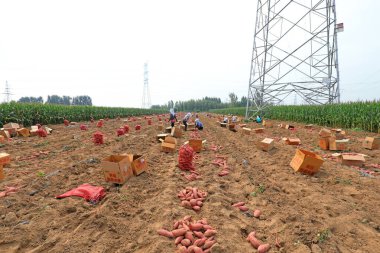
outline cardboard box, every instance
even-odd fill
[[[380,137],[366,137],[364,141],[363,142],[363,148],[372,150],[375,149],[379,149],[380,147]]]
[[[0,164],[0,180],[4,179],[5,177],[4,170],[3,169],[3,165]]]
[[[9,154],[5,153],[0,153],[0,164],[2,165],[11,163],[10,162],[11,158]]]
[[[24,137],[29,137],[30,135],[30,131],[28,129],[24,128],[21,128],[17,130],[18,134]]]
[[[289,129],[294,129],[295,127],[291,125],[287,125],[286,124],[285,129],[291,130]]]
[[[298,138],[287,138],[285,141],[286,144],[289,145],[299,145],[301,144],[301,140]]]
[[[202,140],[198,139],[190,139],[189,142],[189,146],[193,148],[194,152],[200,152],[202,149]]]
[[[240,127],[245,128],[246,128],[247,124],[239,124]]]
[[[8,130],[2,129],[0,131],[0,135],[4,137],[6,138],[4,139],[8,139],[12,137],[11,136]]]
[[[38,126],[31,126],[31,130],[38,130]]]
[[[273,127],[273,123],[265,120],[264,119],[262,125],[268,128],[272,128]]]
[[[165,138],[166,137],[170,134],[165,133],[163,134],[158,134],[156,137],[159,142],[160,139],[164,140]]]
[[[176,148],[177,141],[174,137],[168,136],[167,136],[163,142],[162,140],[161,147],[161,151],[166,152],[175,152]]]
[[[309,125],[305,125],[305,129],[312,129],[313,128],[313,124],[307,124]]]
[[[345,135],[340,132],[336,133],[335,134],[335,139],[338,140],[344,140],[345,139]]]
[[[166,127],[165,129],[165,133],[171,133],[172,129],[171,125],[170,127]]]
[[[30,130],[30,136],[38,136],[38,129],[36,130]]]
[[[325,128],[322,128],[319,133],[319,136],[323,138],[330,137],[331,135],[331,131]]]
[[[129,154],[128,155],[131,165],[133,172],[133,173],[135,176],[139,175],[147,170],[147,163],[144,156],[142,155],[141,155],[133,154],[135,155]]]
[[[319,147],[323,150],[329,150],[329,137],[324,137],[326,138],[319,138]]]
[[[260,142],[259,141],[259,146],[261,150],[265,151],[269,151],[274,148],[274,140],[269,138],[265,138],[265,139]]]
[[[163,131],[164,130],[164,126],[160,124],[156,126],[156,129],[160,131]]]
[[[329,149],[333,151],[342,151],[347,150],[347,145],[349,141],[348,139],[341,140],[337,140],[334,138],[330,138],[329,141]]]
[[[5,137],[1,135],[0,136],[0,143],[2,144],[6,142],[5,139]]]
[[[365,159],[362,155],[356,154],[342,154],[340,158],[340,160],[343,165],[352,166],[356,166],[361,167],[364,165]]]
[[[264,128],[258,128],[251,130],[254,131],[256,133],[264,133]]]
[[[228,124],[228,129],[232,131],[236,131],[236,127],[235,129],[236,125],[234,124]]]
[[[297,149],[295,155],[290,164],[290,165],[295,171],[311,175],[319,171],[320,168],[324,161],[323,160],[320,156],[314,153],[305,150],[299,149]]]
[[[8,123],[3,126],[4,130],[7,130],[9,133],[11,137],[16,136],[17,136],[17,129],[20,128],[20,125],[16,123]]]
[[[221,127],[225,127],[226,128],[227,127],[227,123],[222,123],[221,121],[220,125]]]
[[[176,138],[181,138],[182,136],[182,131],[180,127],[173,127],[171,131],[171,135]]]
[[[121,184],[125,183],[129,178],[133,176],[133,171],[131,167],[131,163],[129,157],[126,155],[112,155],[102,160],[101,165],[104,175],[106,181],[114,183]]]
[[[251,128],[242,127],[244,128],[242,128],[243,132],[242,133],[246,135],[250,135],[251,131],[252,131]]]

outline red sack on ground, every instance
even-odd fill
[[[76,188],[71,190],[63,194],[56,197],[58,199],[73,196],[81,197],[93,203],[96,203],[100,201],[105,195],[105,191],[103,187],[91,186],[93,185],[87,184],[83,184]]]

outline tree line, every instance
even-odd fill
[[[231,107],[235,107],[246,106],[247,102],[247,97],[243,96],[239,99],[235,93],[231,92],[229,95],[229,101],[224,103],[223,103],[220,98],[214,97],[205,97],[201,99],[192,99],[185,101],[168,101],[168,103],[163,105],[154,105],[150,108],[155,109],[166,109],[175,108],[176,111],[207,111],[211,109],[221,109]]]
[[[72,97],[68,96],[49,95],[45,104],[50,104],[71,105],[83,105],[92,106],[92,100],[90,96],[84,95]],[[43,104],[44,102],[43,98],[41,96],[39,97],[22,97],[16,102],[21,103],[38,103]]]

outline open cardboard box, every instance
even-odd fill
[[[329,140],[329,149],[333,151],[342,151],[347,150],[347,145],[349,141],[348,139],[341,140],[337,140],[333,137],[332,136]]]
[[[129,178],[133,176],[133,173],[130,160],[128,156],[128,155],[123,154],[125,155],[112,155],[105,158],[101,163],[101,167],[103,171],[104,175],[106,181],[114,183],[121,184],[125,183]]]
[[[9,164],[11,160],[11,158],[9,154],[3,152],[1,153],[0,154],[0,165]]]
[[[160,139],[161,143],[161,151],[166,152],[175,152],[176,148],[177,141],[176,138],[170,136],[166,136],[164,140]]]
[[[176,138],[181,138],[182,136],[182,131],[180,127],[173,127],[171,131],[171,136],[175,137]]]
[[[286,138],[285,141],[286,144],[289,145],[299,145],[301,144],[301,140],[298,138]]]
[[[343,165],[352,166],[356,166],[361,167],[364,165],[365,159],[363,155],[359,154],[343,154],[340,156],[340,160]]]
[[[244,133],[246,135],[250,135],[251,131],[252,131],[251,128],[249,128],[243,127],[242,130],[243,130],[242,133]]]
[[[204,143],[206,143],[206,140],[196,139],[190,139],[190,140],[185,142],[184,145],[188,144],[189,146],[193,148],[194,152],[200,152],[202,149]]]
[[[139,175],[147,170],[147,166],[148,166],[144,156],[143,155],[133,154],[128,154],[129,160],[131,164],[132,169],[135,176]]]

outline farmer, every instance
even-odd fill
[[[203,125],[201,121],[200,122],[199,118],[196,118],[195,121],[195,127],[199,130],[203,130]]]
[[[262,121],[261,116],[257,115],[256,119],[256,123],[261,123]]]
[[[185,116],[182,121],[185,126],[185,131],[187,131],[187,125],[188,127],[187,123],[188,119],[189,120],[192,115],[189,111]]]
[[[222,116],[224,117],[223,122],[224,123],[228,123],[228,117],[226,116]]]
[[[173,128],[175,123],[176,122],[178,121],[175,113],[173,108],[171,108],[170,111],[170,115],[169,120],[171,124],[172,129]]]
[[[233,116],[232,117],[232,123],[236,123],[237,121],[237,116],[235,115]]]

